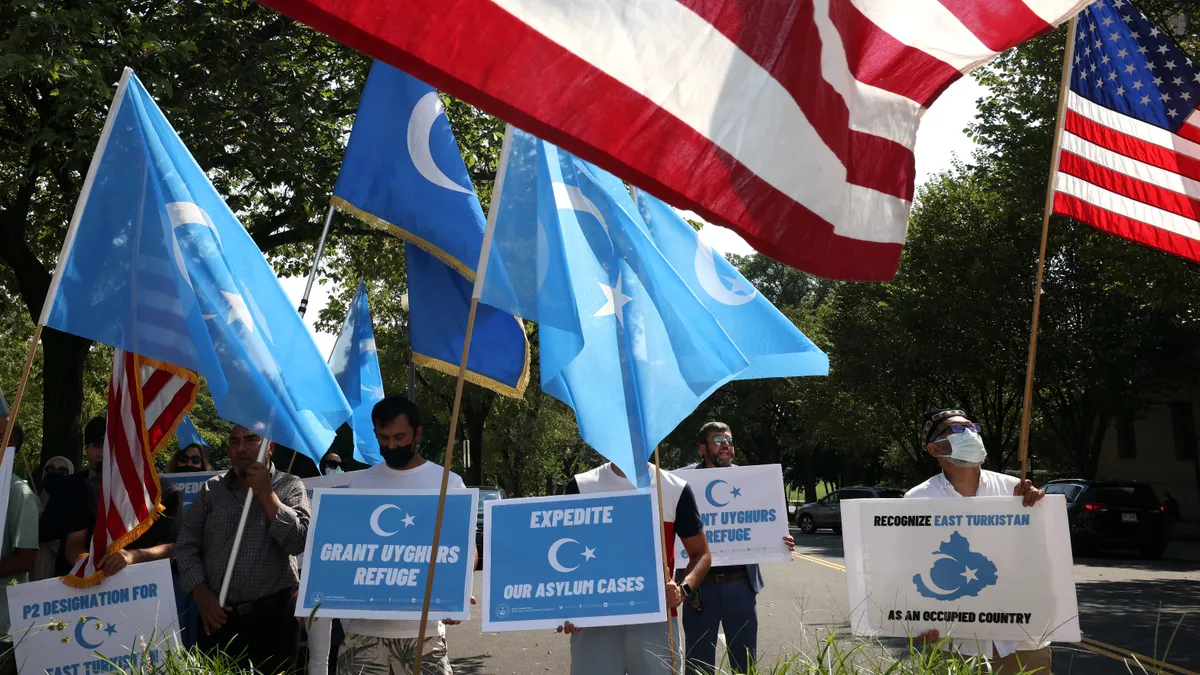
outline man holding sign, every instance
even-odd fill
[[[987,453],[981,437],[979,425],[970,421],[963,410],[948,409],[924,413],[921,431],[927,450],[940,464],[942,472],[909,491],[905,498],[922,499],[1015,496],[1022,497],[1024,506],[1031,507],[1045,496],[1044,492],[1034,488],[1032,482],[981,469]],[[992,661],[993,673],[1014,673],[1024,668],[1024,672],[1034,671],[1049,675],[1051,666],[1049,643],[957,639],[952,641],[954,651],[966,655],[983,655]],[[931,630],[914,638],[920,643],[936,643],[939,639],[938,630]]]
[[[352,489],[383,489],[403,491],[440,489],[443,467],[422,458],[417,452],[422,431],[420,411],[415,404],[404,396],[389,396],[378,402],[372,410],[371,417],[383,462],[355,474],[348,487]],[[381,675],[412,672],[421,621],[365,619],[342,619],[345,637],[337,662],[338,675]],[[461,622],[448,620],[427,622],[425,643],[422,648],[423,657],[422,674],[454,675],[448,657],[445,626]],[[465,485],[461,477],[451,472],[447,489],[464,489]],[[475,556],[475,547],[471,545],[471,556]],[[474,569],[473,558],[469,569]]]
[[[670,638],[667,622],[659,623],[579,628],[567,622],[557,630],[571,635],[571,675],[655,675],[669,673],[674,658],[666,648]],[[651,493],[657,490],[657,482],[661,475],[665,548],[667,552],[667,569],[674,570],[674,541],[677,534],[682,541],[691,561],[683,573],[682,584],[667,577],[664,591],[671,622],[677,614],[677,607],[686,601],[703,579],[711,564],[707,541],[692,490],[686,482],[666,471],[658,472],[650,465]],[[606,463],[599,468],[574,476],[566,488],[566,494],[591,494],[629,490],[634,486],[614,464]],[[678,637],[676,633],[676,648],[678,652]]]
[[[733,673],[744,673],[755,660],[758,624],[756,598],[764,583],[758,564],[714,565],[683,609],[683,622],[686,639],[687,661],[693,672],[710,673],[723,655],[716,655],[718,630],[723,627],[728,647],[728,660]],[[735,452],[731,428],[725,423],[713,421],[705,424],[699,432],[699,450],[702,461],[683,470],[728,468],[735,466],[732,462]],[[795,547],[793,537],[785,534],[783,541],[789,551]],[[706,490],[706,499],[715,500],[711,490]],[[730,500],[739,496],[736,491],[730,493]]]

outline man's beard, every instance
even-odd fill
[[[707,456],[708,462],[714,467],[722,468],[730,466],[732,461],[732,457],[722,459],[720,456],[720,450],[717,451],[710,451]]]

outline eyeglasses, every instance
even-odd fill
[[[181,455],[178,462],[180,464],[187,464],[197,466],[203,466],[203,461],[200,456],[188,455]]]
[[[733,438],[728,435],[721,435],[713,438],[714,444],[719,446],[722,445],[728,445],[732,447],[734,445]]]
[[[981,433],[981,429],[980,425],[973,423],[967,424],[951,424],[948,428],[952,434],[963,433],[968,430],[977,433]]]

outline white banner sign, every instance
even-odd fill
[[[842,501],[842,516],[852,628],[856,633],[877,636],[910,636],[937,629],[943,638],[1073,642],[1081,639],[1065,503],[1062,495],[1048,495],[1033,508],[1023,507],[1018,497],[980,497],[968,499],[867,499]]]
[[[766,465],[712,469],[679,470],[672,473],[688,482],[695,497],[711,552],[713,566],[755,564],[792,561],[792,556],[783,539],[789,532],[781,465]],[[676,536],[675,545],[676,568],[685,568],[689,561],[681,540]]]
[[[3,454],[3,458],[0,462],[0,538],[2,538],[7,521],[7,509],[11,488],[12,478],[16,453],[16,447],[9,447]],[[3,428],[0,424],[0,434],[3,434]]]
[[[178,624],[170,561],[160,560],[131,566],[94,587],[82,589],[68,587],[58,578],[16,585],[8,589],[8,604],[19,672],[53,675],[79,675],[114,671],[113,665],[126,672],[140,672],[145,662],[160,663],[165,657],[164,651],[175,648]]]

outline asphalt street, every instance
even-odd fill
[[[1112,675],[1147,672],[1174,675],[1200,675],[1200,563],[1183,560],[1169,550],[1164,560],[1151,562],[1121,554],[1076,561],[1075,574],[1084,641],[1077,645],[1055,645],[1054,670],[1055,674]],[[810,536],[792,531],[798,542],[793,562],[763,566],[766,586],[759,598],[759,661],[772,662],[799,653],[816,654],[831,636],[844,647],[858,648],[863,658],[886,660],[903,656],[906,649],[899,641],[865,642],[849,636],[847,596],[841,538],[825,531]],[[569,672],[569,638],[547,631],[482,634],[477,611],[475,619],[448,630],[449,647],[456,673],[510,675]],[[479,596],[482,582],[477,571],[475,585]]]

